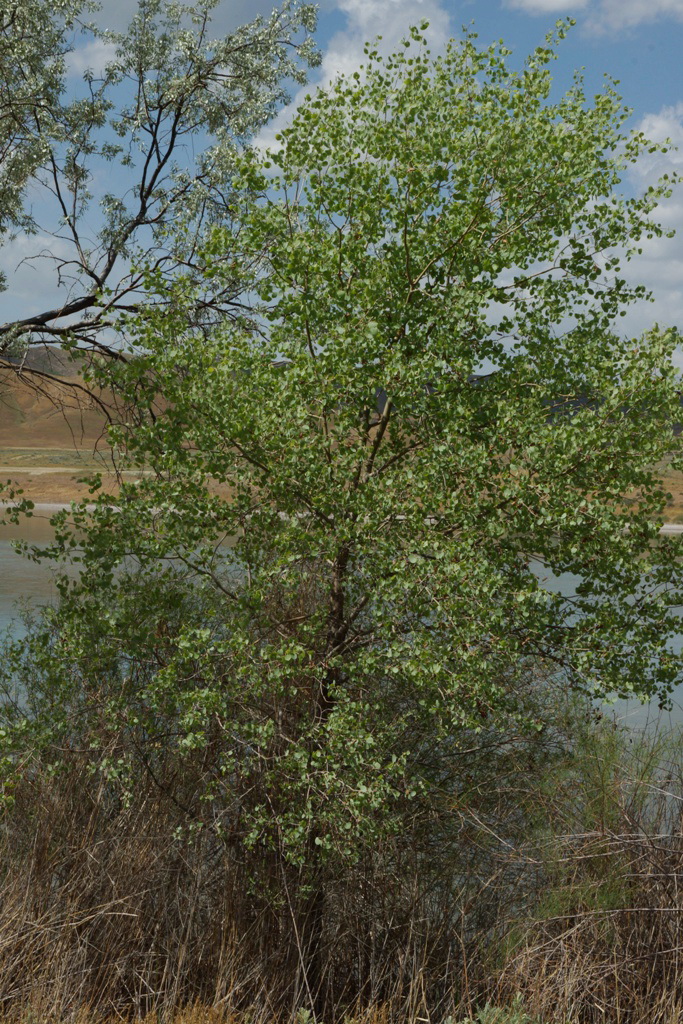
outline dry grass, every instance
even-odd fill
[[[471,1011],[486,998],[490,967],[481,950],[493,947],[511,905],[520,899],[518,867],[492,842],[491,824],[519,844],[528,819],[514,793],[516,781],[529,773],[530,758],[543,757],[540,738],[501,745],[485,738],[479,753],[468,744],[463,757],[463,782],[475,770],[482,784],[472,786],[466,812],[444,799],[406,804],[403,832],[374,845],[355,863],[334,861],[307,868],[286,862],[276,847],[245,848],[235,820],[236,835],[207,828],[188,829],[188,814],[207,769],[206,754],[140,774],[132,798],[122,800],[120,787],[97,764],[105,756],[117,763],[125,737],[114,735],[100,752],[75,738],[58,751],[59,771],[38,757],[28,762],[0,824],[0,1014],[22,1016],[30,1007],[34,1020],[70,1021],[76,1012],[109,1019],[146,1017],[170,1022],[183,1006],[213,1007],[227,1019],[252,1024],[287,1024],[308,1014],[329,1024],[351,1019],[382,1024],[444,1019]],[[313,914],[321,905],[323,926],[320,932]]]
[[[667,521],[678,523],[683,522],[683,473],[670,470],[666,472],[663,480],[665,488],[671,495],[665,511],[665,517]]]
[[[181,1009],[171,1016],[164,1019],[164,1024],[254,1024],[256,1019],[261,1024],[277,1024],[277,1018],[259,1018],[250,1013],[235,1014],[216,1006],[195,1004]],[[497,1009],[488,1008],[473,1018],[460,1018],[456,1024],[541,1024],[543,1023],[513,1009]],[[55,1020],[41,1011],[39,1005],[18,1015],[0,1017],[0,1024],[58,1024]],[[121,1016],[105,1017],[88,1010],[80,1010],[68,1017],[68,1024],[121,1024]],[[386,1007],[380,1006],[356,1016],[346,1018],[345,1024],[388,1024],[389,1016]],[[136,1024],[161,1024],[158,1013],[152,1013],[134,1019]],[[313,1024],[313,1017],[303,1010],[295,1016],[293,1024]],[[405,1021],[401,1024],[418,1024],[419,1018],[414,1022]]]
[[[325,878],[325,926],[319,989],[311,993],[305,969],[307,897],[297,870],[261,853],[258,859],[207,832],[181,835],[181,803],[194,782],[188,774],[181,787],[141,784],[128,807],[117,802],[114,791],[74,753],[60,774],[30,772],[17,790],[0,832],[0,1005],[7,1021],[99,1023],[132,1018],[156,1024],[271,1024],[352,1021],[362,1024],[402,1024],[471,1018],[492,1024],[682,1024],[683,993],[683,745],[680,736],[629,740],[605,726],[597,735],[591,725],[580,748],[546,772],[535,772],[524,754],[498,779],[498,790],[485,778],[466,806],[406,820],[407,834],[372,852],[363,863],[329,872]],[[521,993],[516,1010],[476,1013],[486,1002],[509,1008]]]
[[[526,921],[512,928],[508,937],[510,947],[493,989],[499,999],[521,992],[526,1006],[542,1020],[564,1020],[586,1024],[672,1024],[683,1018],[683,744],[680,729],[666,736],[602,736],[594,751],[583,750],[580,774],[571,774],[550,798],[549,807],[554,824],[544,843],[528,849],[546,880],[546,893],[528,908]]]
[[[21,472],[13,469],[11,474],[1,474],[0,479],[7,480],[11,479],[14,487],[21,489],[23,498],[29,499],[36,503],[62,504],[87,499],[90,495],[87,484],[78,481],[81,475],[70,472]],[[118,484],[113,475],[106,483],[108,493],[118,494]]]

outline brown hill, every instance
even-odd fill
[[[52,346],[31,352],[20,368],[16,361],[6,360],[0,363],[0,447],[27,448],[92,449],[105,441],[106,416],[93,397],[89,395],[78,376],[83,365],[70,359],[60,350]]]

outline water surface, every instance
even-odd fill
[[[14,633],[21,630],[17,604],[26,601],[35,606],[54,600],[56,593],[52,580],[52,573],[48,564],[37,564],[22,556],[14,550],[13,541],[25,541],[29,543],[44,544],[52,539],[53,534],[48,513],[35,515],[18,526],[0,525],[0,631],[4,632],[11,624]]]

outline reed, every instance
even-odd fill
[[[306,917],[311,911],[310,878],[272,853],[249,851],[208,830],[188,831],[171,780],[141,783],[126,803],[76,749],[65,753],[59,770],[35,764],[17,787],[0,829],[0,1021],[90,1024],[133,1018],[151,1024],[384,1024],[471,1021],[488,1024],[679,1024],[683,1017],[683,742],[679,733],[634,735],[574,714],[571,744],[556,735],[496,748],[482,740],[463,760],[459,799],[450,792],[406,808],[405,833],[388,838],[354,864],[330,866],[320,882],[324,897],[324,925],[317,986],[313,991]]]

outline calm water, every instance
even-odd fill
[[[24,540],[30,543],[45,543],[51,539],[52,533],[49,523],[49,514],[37,515],[26,521],[19,527],[0,526],[0,631],[4,632],[10,625],[15,633],[22,629],[18,616],[17,601],[27,601],[34,605],[40,605],[54,600],[56,593],[48,564],[36,564],[17,554],[12,547],[12,540]],[[619,720],[639,725],[656,722],[662,726],[683,726],[683,684],[676,692],[673,711],[662,715],[654,704],[642,705],[637,701],[619,701],[612,707],[606,709],[606,713],[614,716]],[[559,580],[545,577],[543,583],[551,589],[559,589],[566,594],[572,592],[578,580],[568,574]],[[679,653],[683,647],[683,634],[677,638],[676,648]]]
[[[51,581],[51,574],[47,565],[39,565],[17,554],[12,547],[12,540],[22,540],[31,543],[46,543],[52,538],[52,532],[47,516],[36,516],[24,522],[21,527],[0,526],[0,631],[4,632],[11,623],[15,631],[20,625],[17,620],[17,601],[27,600],[33,604],[47,603],[55,598],[55,590]]]

